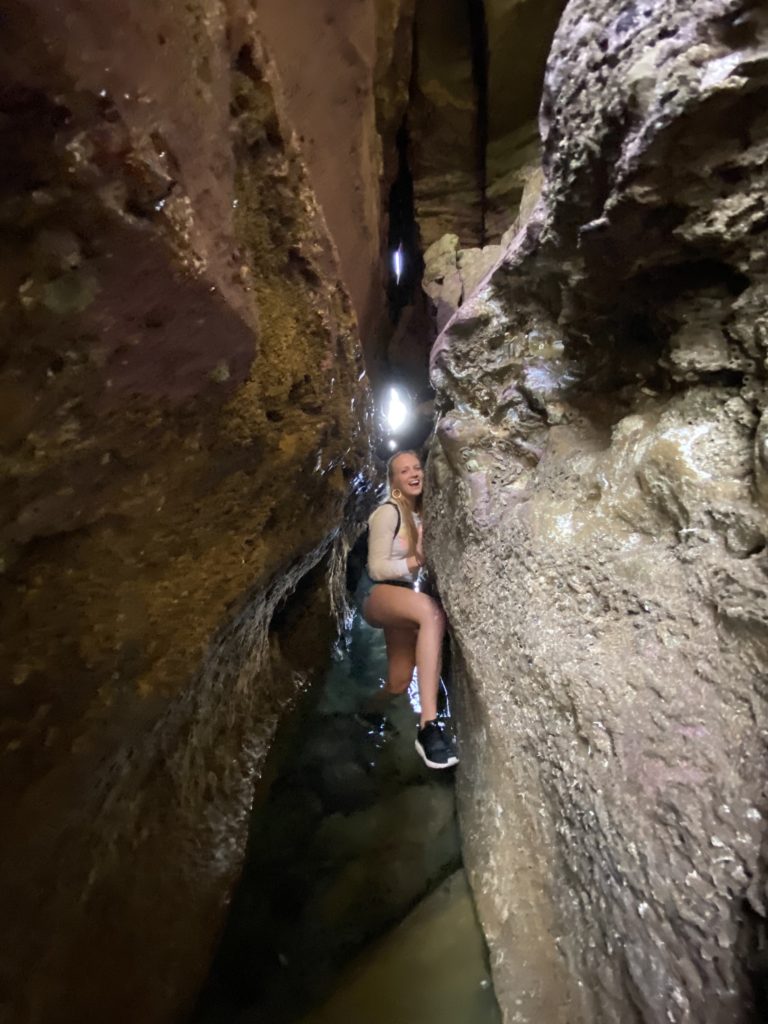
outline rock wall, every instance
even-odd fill
[[[283,0],[257,0],[260,24],[284,87],[286,111],[300,138],[301,148],[309,170],[310,179],[339,252],[341,268],[358,318],[368,364],[375,367],[377,332],[385,309],[384,278],[388,272],[383,249],[382,202],[396,173],[394,137],[405,111],[412,49],[413,0],[300,0],[291,4],[289,17]]]
[[[497,242],[508,228],[520,205],[525,184],[540,166],[538,127],[536,118],[541,96],[544,68],[554,32],[566,0],[484,0],[488,44],[485,232],[485,241]]]
[[[448,232],[457,234],[462,249],[498,242],[519,211],[526,184],[537,173],[540,163],[537,117],[545,60],[565,0],[420,0],[416,3],[414,72],[408,118],[416,214],[424,250]]]
[[[411,143],[410,164],[414,182],[414,207],[424,249],[441,236],[449,227],[457,233],[466,245],[481,244],[483,232],[483,187],[480,125],[481,109],[473,63],[472,23],[468,0],[419,0],[416,6],[414,76],[408,113],[408,126]]]
[[[17,1022],[164,1021],[177,1016],[202,979],[240,857],[253,784],[280,710],[302,678],[296,641],[266,643],[271,613],[324,554],[342,515],[351,479],[367,457],[367,393],[352,309],[329,232],[314,197],[250,3],[241,2],[92,5],[11,1],[4,9],[0,97],[3,168],[0,174],[0,305],[5,343],[2,368],[2,661],[5,679],[0,717],[1,885],[0,1020]]]
[[[766,942],[765,793],[768,655],[766,377],[768,350],[768,104],[768,23],[764,5],[741,0],[627,2],[570,0],[548,61],[541,117],[544,146],[544,199],[491,274],[448,324],[433,353],[433,377],[443,412],[430,460],[428,541],[459,654],[462,760],[460,802],[470,875],[491,948],[497,991],[507,1021],[735,1023],[766,1019]]]

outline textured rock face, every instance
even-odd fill
[[[424,254],[424,271],[422,279],[423,290],[432,301],[437,329],[441,331],[459,307],[477,288],[499,261],[511,239],[517,234],[518,218],[503,235],[499,244],[463,249],[459,247],[458,235],[447,233],[431,245]]]
[[[180,1010],[203,974],[239,857],[253,782],[281,705],[292,695],[304,666],[296,640],[265,642],[272,611],[325,552],[346,500],[348,481],[366,455],[361,418],[368,403],[353,318],[332,242],[312,194],[248,3],[88,5],[13,2],[5,7],[0,126],[4,159],[0,185],[2,322],[6,344],[0,384],[3,411],[2,632],[3,695],[0,791],[2,906],[1,1019],[23,1021],[161,1021]]]
[[[289,17],[284,0],[258,0],[259,21],[284,86],[287,113],[299,135],[310,178],[338,251],[343,274],[353,302],[364,341],[372,342],[384,305],[381,214],[383,193],[390,185],[397,168],[385,164],[381,134],[388,154],[394,152],[394,136],[404,113],[410,70],[414,0],[300,0],[291,4]],[[372,364],[374,352],[367,353]]]
[[[463,700],[461,808],[471,876],[490,943],[499,998],[508,1020],[746,1022],[766,1016],[759,954],[765,943],[766,690],[768,631],[765,372],[768,343],[766,160],[768,153],[768,26],[763,5],[713,0],[691,5],[655,0],[640,4],[572,0],[563,16],[549,61],[543,102],[544,200],[490,277],[452,319],[433,352],[433,375],[444,411],[430,462],[430,547],[460,653]]]
[[[411,149],[410,162],[414,180],[415,211],[424,248],[433,243],[450,227],[466,245],[481,244],[483,235],[483,157],[479,122],[482,115],[473,65],[473,29],[468,2],[462,0],[421,0],[417,5],[415,25],[415,78],[408,115]]]
[[[539,165],[539,139],[535,118],[541,93],[544,64],[565,0],[422,0],[416,5],[414,77],[408,119],[417,221],[425,250],[447,232],[457,234],[462,248],[482,246],[487,242],[498,243],[519,210],[527,182],[536,175]]]
[[[535,117],[539,107],[544,68],[554,32],[566,0],[484,0],[488,50],[485,227],[485,240],[496,242],[508,228],[520,204],[526,183],[539,167],[539,140]]]

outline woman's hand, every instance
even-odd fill
[[[425,560],[423,548],[423,537],[422,526],[418,525],[417,545],[415,554],[408,557],[406,563],[411,572],[415,571],[425,564]]]

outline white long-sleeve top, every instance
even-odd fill
[[[377,581],[392,579],[415,580],[418,572],[411,572],[407,567],[408,545],[408,537],[405,525],[401,520],[400,527],[396,535],[398,511],[392,503],[383,503],[369,516],[368,551],[368,572],[371,579]],[[420,519],[416,516],[417,525]]]

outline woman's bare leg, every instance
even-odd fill
[[[385,689],[387,693],[397,695],[406,691],[411,681],[416,663],[416,653],[417,631],[413,627],[403,628],[390,626],[384,628],[388,663],[388,674]]]
[[[375,586],[365,603],[364,616],[371,626],[382,628],[417,628],[416,651],[416,665],[418,670],[421,711],[420,725],[437,718],[437,703],[442,643],[445,630],[445,616],[439,604],[427,595],[401,587],[380,584]]]

